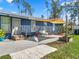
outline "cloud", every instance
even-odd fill
[[[64,6],[65,4],[65,2],[61,3],[61,6]]]
[[[47,10],[47,8],[45,8],[44,11],[45,13]]]
[[[14,0],[5,0],[9,3],[10,3]]]
[[[2,6],[1,8],[0,6],[0,10],[3,10]]]
[[[0,8],[0,12],[5,11],[1,6]]]
[[[3,1],[1,0],[0,0],[1,3]]]
[[[67,5],[71,3],[72,2],[65,2],[61,3],[61,6],[65,6],[65,3]]]
[[[74,0],[75,2],[79,2],[79,0]]]
[[[12,13],[16,14],[18,12],[12,11]]]

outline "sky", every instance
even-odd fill
[[[41,17],[41,15],[44,15],[46,19],[47,14],[46,13],[45,0],[27,0],[27,2],[31,5],[34,10],[33,15],[35,17]],[[11,2],[14,0],[0,0],[0,10],[8,11],[9,12],[18,13],[18,10],[15,4],[11,4]],[[61,4],[65,2],[66,1],[64,0],[60,0],[60,2]],[[70,0],[65,0],[68,2],[72,1]],[[48,0],[49,2],[50,4],[50,1]]]

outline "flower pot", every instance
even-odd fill
[[[4,39],[5,38],[0,38],[0,41],[3,41]]]

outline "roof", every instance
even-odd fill
[[[52,23],[59,24],[64,24],[64,20],[59,18],[54,18],[56,19],[51,19],[43,20],[39,20],[39,21]]]
[[[59,18],[55,18],[57,19],[51,19],[51,23],[62,24],[64,24],[64,20]]]
[[[56,24],[64,24],[64,20],[59,18],[53,19],[45,19],[34,17],[30,17],[25,15],[21,15],[13,13],[6,12],[0,11],[0,15],[13,17],[22,18],[31,20],[43,22],[55,23]]]
[[[13,17],[20,18],[29,19],[33,19],[34,18],[35,19],[37,17],[33,17],[27,16],[23,14],[12,13],[3,11],[0,11],[0,15]]]

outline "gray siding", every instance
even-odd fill
[[[46,26],[46,30],[50,33],[54,33],[52,34],[56,33],[55,34],[62,32],[61,31],[60,27],[64,25],[62,24],[55,24],[55,30],[53,30],[54,27],[52,23],[47,23],[47,27],[44,22],[35,21],[36,23],[36,30],[34,31],[44,30]],[[30,26],[32,25],[31,22],[33,20],[27,19],[22,19],[21,17],[21,24],[19,25],[21,25],[20,29],[21,31],[19,32],[23,32],[27,34],[31,32],[32,27]],[[11,26],[11,31],[12,29],[12,21],[10,21],[11,23],[10,22]],[[0,18],[0,29],[1,27],[1,16]],[[16,17],[10,17],[10,20],[13,20],[11,19]]]
[[[21,32],[23,32],[27,34],[31,32],[31,20],[27,19],[21,19]]]
[[[21,19],[21,25],[31,25],[31,20],[27,19]]]
[[[44,22],[42,22],[36,21],[36,25],[37,31],[42,30],[44,30],[44,25],[45,27]]]
[[[48,25],[47,30],[49,33],[53,32],[53,24],[51,23],[47,23],[47,27]]]

